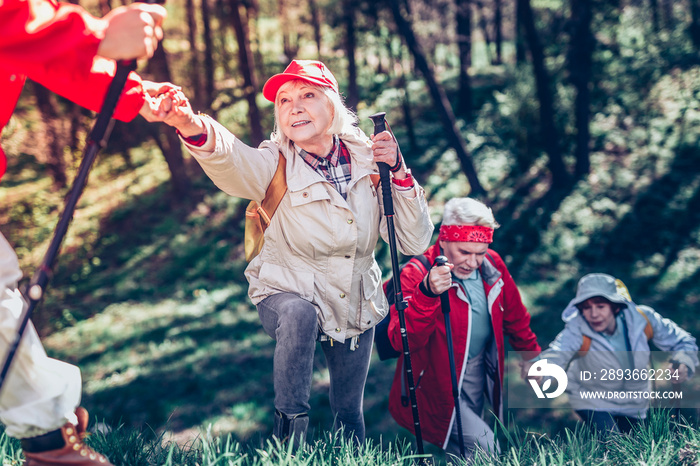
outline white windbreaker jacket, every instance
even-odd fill
[[[280,150],[287,159],[286,174],[288,188],[265,233],[265,242],[261,253],[251,261],[245,272],[249,285],[249,295],[254,305],[271,295],[282,292],[292,292],[313,303],[317,308],[320,329],[329,337],[341,343],[375,326],[388,313],[388,304],[381,288],[382,274],[373,253],[380,234],[387,241],[387,226],[382,207],[381,186],[375,187],[369,175],[379,173],[373,160],[370,139],[359,129],[353,134],[339,135],[350,153],[352,161],[352,176],[345,200],[326,180],[295,154],[293,146],[281,148],[271,141],[265,141],[257,149],[248,146],[211,118],[203,118],[210,136],[202,147],[186,145],[189,151],[216,185],[227,194],[261,202],[276,169]],[[413,189],[406,191],[392,190],[397,249],[404,255],[422,254],[430,244],[433,230],[423,189],[416,183]]]

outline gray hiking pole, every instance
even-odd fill
[[[55,262],[79,200],[86,185],[88,176],[99,149],[105,147],[114,124],[113,115],[120,96],[125,86],[129,73],[136,69],[136,60],[118,61],[114,77],[108,88],[101,110],[89,135],[79,169],[64,205],[64,209],[55,228],[52,239],[43,258],[42,262],[32,277],[25,298],[27,303],[20,318],[16,336],[7,353],[0,375],[0,393],[19,346],[27,325],[37,304],[42,300]],[[156,1],[147,1],[143,3],[163,3]]]
[[[460,453],[462,457],[466,459],[461,414],[461,409],[459,401],[459,389],[457,381],[456,372],[451,325],[450,320],[450,315],[449,290],[440,294],[441,308],[444,315],[448,353],[451,374],[452,391],[456,414],[455,412],[458,431]],[[447,264],[448,260],[445,256],[441,255],[436,258],[433,266],[441,266]]]
[[[405,309],[409,306],[403,297],[400,281],[400,271],[396,241],[396,236],[394,222],[394,214],[389,167],[386,163],[378,163],[382,192],[384,212],[387,222],[388,236],[392,266],[392,278],[395,295],[395,307],[398,312],[405,368],[414,423],[414,430],[416,438],[418,453],[422,455],[424,451],[413,374],[410,356],[409,344],[407,335],[405,317]],[[378,134],[386,130],[385,111],[370,116],[374,124],[374,135]]]

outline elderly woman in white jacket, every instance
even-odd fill
[[[263,89],[263,96],[274,103],[276,128],[269,139],[256,148],[248,146],[211,118],[194,113],[186,100],[175,96],[176,106],[164,121],[177,128],[189,151],[219,188],[231,195],[261,202],[277,168],[280,155],[285,156],[287,190],[266,231],[264,247],[246,269],[250,298],[256,306],[264,329],[276,342],[273,367],[275,398],[274,435],[281,439],[290,437],[298,444],[304,441],[308,424],[309,401],[316,341],[320,341],[330,372],[330,404],[335,421],[333,429],[345,428],[345,433],[360,442],[364,441],[363,394],[371,353],[374,327],[388,312],[387,301],[381,289],[381,273],[373,253],[380,235],[387,241],[387,224],[383,214],[381,189],[372,178],[378,171],[377,162],[387,163],[391,170],[397,246],[404,255],[421,254],[429,245],[433,230],[423,190],[411,176],[390,133],[384,132],[368,138],[357,126],[357,117],[344,106],[334,77],[322,62],[296,59],[283,72],[269,79]]]

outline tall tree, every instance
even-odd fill
[[[204,52],[205,86],[204,101],[205,107],[211,108],[214,98],[215,87],[214,52],[211,25],[211,18],[209,0],[201,0],[201,6],[203,29],[203,35],[205,48]]]
[[[281,25],[281,29],[283,44],[283,51],[288,60],[294,59],[297,55],[298,51],[298,42],[296,32],[296,28],[297,24],[291,0],[279,0],[279,20]]]
[[[459,55],[459,95],[458,99],[459,105],[459,113],[468,120],[472,120],[473,106],[472,85],[469,70],[471,66],[472,35],[471,22],[471,9],[470,0],[456,0],[456,18],[457,40]]]
[[[310,18],[312,26],[314,33],[314,39],[316,44],[317,50],[317,54],[318,60],[323,61],[322,54],[321,27],[321,14],[316,0],[309,0]]]
[[[194,0],[186,0],[186,13],[188,27],[187,34],[190,46],[189,65],[189,77],[192,90],[191,99],[198,109],[201,105],[201,98],[202,94],[201,83],[199,51],[197,43],[197,29],[196,12]]]
[[[658,32],[660,28],[659,9],[658,4],[658,0],[649,0],[649,7],[651,12],[652,20],[652,28],[654,32]]]
[[[187,192],[190,188],[190,183],[186,172],[180,140],[175,131],[169,126],[162,124],[154,125],[149,123],[149,128],[163,154],[171,174],[172,188],[176,198],[179,198]],[[149,60],[147,70],[157,81],[164,82],[172,82],[172,77],[166,54],[164,47],[161,44],[156,50],[152,58]]]
[[[545,65],[544,49],[540,42],[535,23],[534,15],[529,0],[518,0],[518,12],[521,16],[521,22],[523,26],[528,47],[530,51],[539,103],[540,131],[542,143],[549,159],[548,166],[552,176],[552,187],[564,187],[569,179],[559,145],[559,137],[554,118],[555,112],[549,74]]]
[[[586,0],[571,0],[571,37],[568,61],[570,78],[576,89],[575,107],[576,129],[576,143],[575,154],[576,158],[575,175],[580,176],[587,174],[590,169],[589,147],[590,143],[590,106],[591,94],[590,90],[592,70],[592,57],[595,44],[595,40],[591,31],[592,11],[591,1]]]
[[[344,42],[346,55],[348,62],[348,83],[346,103],[350,109],[356,109],[359,101],[359,92],[357,84],[356,46],[355,16],[356,8],[356,0],[343,0],[343,21],[345,28],[345,40]]]
[[[522,23],[521,3],[520,0],[516,0],[515,5],[516,13],[515,11],[514,32],[515,50],[516,60],[516,64],[520,65],[526,63],[526,45],[524,35],[524,27]]]
[[[690,25],[688,29],[692,42],[696,50],[700,50],[700,0],[689,0],[690,5],[691,21]]]
[[[251,136],[251,142],[255,147],[264,140],[259,110],[256,103],[257,87],[257,81],[255,75],[255,68],[247,30],[248,30],[247,24],[244,24],[243,18],[247,18],[247,15],[241,15],[241,7],[240,0],[230,0],[231,13],[231,18],[238,42],[239,60],[240,71],[243,76],[244,82],[244,91],[246,99],[248,103],[248,113],[250,122]]]
[[[488,19],[486,13],[486,9],[484,4],[482,0],[475,0],[475,4],[478,10],[478,15],[479,19],[478,22],[483,34],[485,42],[486,54],[488,62],[490,63],[492,62],[491,55],[491,36],[489,32],[488,23]]]
[[[64,156],[65,139],[61,118],[59,118],[58,104],[54,95],[44,87],[38,83],[34,83],[34,92],[45,130],[46,152],[46,167],[53,180],[53,184],[55,188],[63,188],[67,186],[67,180]]]
[[[465,142],[456,125],[456,119],[444,90],[437,81],[431,66],[427,60],[424,52],[414,33],[411,25],[404,17],[399,4],[400,0],[390,0],[393,15],[399,32],[405,41],[414,58],[416,66],[423,74],[441,119],[451,146],[455,149],[463,170],[470,184],[472,194],[478,196],[482,195],[486,192],[479,181]]]
[[[503,38],[503,33],[502,0],[494,0],[494,18],[495,40],[496,58],[494,64],[503,64],[502,50]]]

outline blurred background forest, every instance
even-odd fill
[[[623,278],[637,302],[651,305],[696,335],[700,334],[695,312],[700,296],[700,0],[169,0],[165,39],[154,58],[138,68],[144,78],[181,84],[196,110],[211,114],[249,144],[259,144],[272,130],[273,108],[260,94],[263,82],[295,58],[322,59],[336,75],[348,104],[357,110],[363,130],[371,133],[370,113],[385,111],[415,177],[425,186],[435,223],[439,223],[444,202],[454,196],[474,195],[493,207],[500,227],[493,247],[503,255],[533,316],[532,326],[544,347],[564,325],[559,318],[581,275],[597,270]],[[146,425],[185,441],[208,429],[254,443],[270,434],[272,423],[272,342],[263,332],[247,295],[242,244],[245,201],[220,193],[183,151],[172,128],[149,124],[140,118],[128,124],[117,123],[108,147],[99,156],[63,249],[47,297],[34,319],[50,354],[81,366],[84,378],[84,405],[107,424]],[[2,140],[10,165],[0,187],[0,229],[15,247],[28,278],[41,261],[78,164],[93,115],[33,84],[28,85]],[[365,409],[369,437],[393,439],[399,431],[386,409],[394,366],[374,358],[367,385]],[[576,421],[568,410],[509,412],[516,424],[550,436]],[[330,427],[325,362],[317,357],[310,422],[316,430]],[[118,0],[80,1],[96,15],[105,14]],[[382,244],[375,253],[389,276],[388,248]]]

